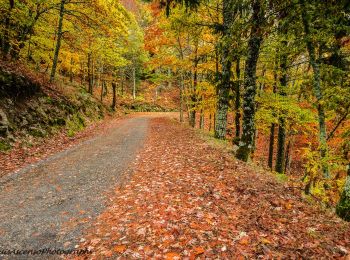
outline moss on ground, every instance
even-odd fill
[[[11,149],[11,146],[8,142],[4,140],[0,140],[0,151],[6,151]]]
[[[73,137],[77,133],[85,128],[86,125],[84,117],[79,113],[76,113],[72,115],[70,119],[67,120],[66,125],[67,134],[69,137]]]
[[[342,194],[340,199],[336,207],[336,212],[338,216],[347,221],[350,221],[350,196],[344,191]]]

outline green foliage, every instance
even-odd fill
[[[80,113],[75,113],[67,120],[66,125],[67,134],[69,137],[73,137],[75,134],[84,129],[85,125],[85,121],[83,117]]]
[[[287,123],[287,128],[294,131],[301,131],[306,132],[311,130],[309,127],[311,122],[312,123],[316,122],[315,116],[311,110],[306,108],[302,108],[297,101],[291,98],[277,94],[273,93],[264,92],[258,97],[257,97],[256,101],[259,107],[256,114],[256,118],[257,124],[260,129],[267,131],[272,123],[278,124],[278,118],[284,118]]]

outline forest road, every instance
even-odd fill
[[[110,130],[105,134],[96,137],[21,170],[6,179],[0,179],[0,250],[38,250],[47,248],[52,249],[73,249],[81,237],[82,231],[89,227],[92,219],[102,212],[108,202],[108,192],[120,183],[121,174],[128,171],[130,165],[136,157],[136,153],[143,145],[147,132],[149,119],[151,116],[144,115],[129,118],[121,121],[119,126]],[[28,256],[23,256],[23,259],[28,259]]]

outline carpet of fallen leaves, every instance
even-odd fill
[[[147,141],[135,164],[134,173],[129,181],[115,189],[106,211],[97,218],[93,229],[88,231],[81,240],[80,248],[89,248],[93,254],[78,257],[78,259],[103,259],[110,258],[133,259],[137,258],[178,259],[214,258],[225,259],[268,258],[305,258],[324,259],[333,258],[346,259],[350,249],[350,225],[336,217],[332,212],[323,210],[318,206],[309,204],[301,197],[300,192],[293,189],[284,183],[278,182],[273,175],[235,160],[229,152],[210,145],[202,139],[192,130],[172,120],[161,118],[153,118],[151,122]]]

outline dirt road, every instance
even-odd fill
[[[54,249],[73,249],[78,242],[81,231],[90,225],[91,220],[101,212],[105,207],[107,200],[106,194],[117,185],[121,174],[126,171],[134,159],[138,149],[142,147],[147,130],[149,118],[148,116],[130,118],[122,121],[119,126],[100,136],[94,138],[23,169],[0,180],[0,249],[5,250],[19,249],[24,250],[49,248]]]

